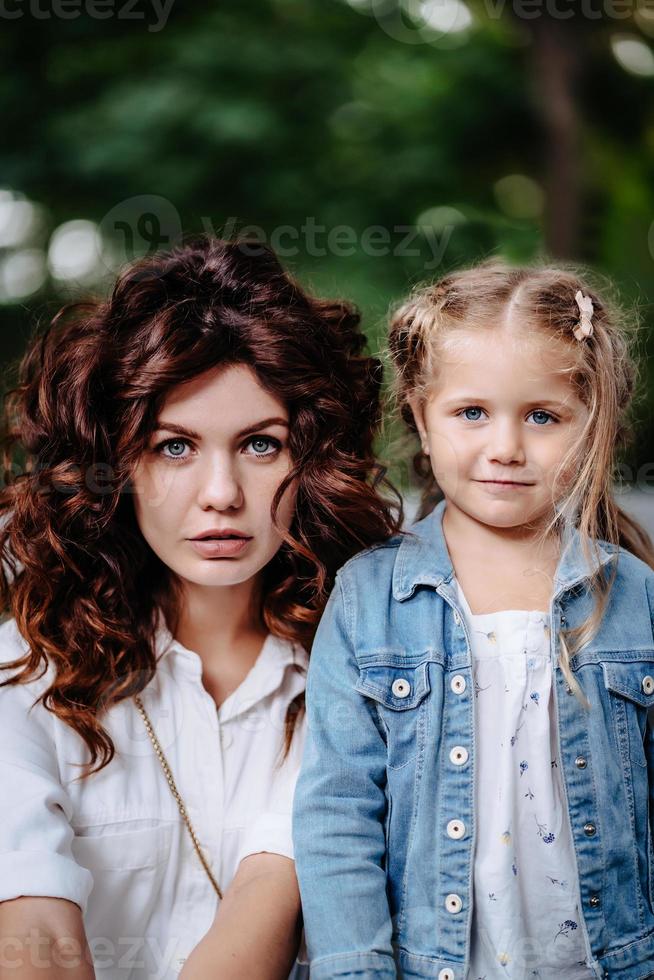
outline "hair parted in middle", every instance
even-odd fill
[[[206,236],[131,264],[119,277],[109,298],[64,308],[43,334],[34,337],[20,365],[18,385],[6,399],[4,461],[9,480],[0,494],[0,588],[5,612],[13,615],[30,652],[10,666],[21,668],[7,683],[26,682],[50,665],[55,675],[40,701],[86,740],[92,765],[101,768],[113,758],[114,745],[101,723],[101,710],[142,691],[155,673],[155,637],[160,610],[174,635],[179,607],[179,584],[142,537],[135,515],[129,480],[152,435],[161,406],[171,389],[217,366],[248,365],[262,386],[289,407],[291,470],[274,495],[273,519],[287,485],[297,480],[296,512],[282,546],[263,571],[260,618],[271,633],[309,647],[338,568],[356,552],[395,533],[401,521],[401,506],[384,493],[384,472],[373,456],[373,442],[380,423],[381,362],[363,353],[366,341],[356,309],[348,302],[312,297],[282,268],[273,252],[259,242],[215,240]],[[286,730],[288,747],[301,703],[290,707]]]
[[[587,559],[599,540],[615,547],[622,546],[654,568],[654,550],[646,531],[617,505],[612,491],[619,455],[633,439],[632,412],[638,377],[634,324],[595,286],[592,275],[560,264],[514,266],[495,258],[475,266],[449,273],[435,283],[419,287],[392,314],[388,345],[395,371],[393,398],[397,410],[411,431],[417,431],[409,399],[427,397],[438,376],[440,359],[448,339],[456,330],[493,329],[510,320],[524,331],[541,336],[547,345],[561,352],[560,371],[570,382],[588,410],[588,419],[577,443],[559,465],[562,473],[573,459],[578,463],[575,477],[562,500],[553,501],[552,516],[542,534],[557,533],[564,538],[567,526],[578,528]],[[567,632],[563,645],[562,666],[577,695],[580,689],[569,668],[569,658],[592,638],[602,620],[616,568],[609,580],[600,575],[596,583],[597,601],[592,617],[578,628]],[[427,459],[419,451],[414,457],[414,468],[424,487],[420,517],[428,513],[442,496]],[[580,305],[577,293],[592,303],[592,335],[579,338]]]

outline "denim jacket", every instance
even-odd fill
[[[475,724],[471,648],[453,584],[454,573],[442,529],[443,501],[432,514],[404,533],[355,557],[342,568],[317,633],[309,667],[307,691],[308,737],[295,799],[294,838],[312,980],[332,978],[429,978],[465,980],[469,959],[473,896]],[[617,575],[600,629],[591,642],[571,658],[571,669],[592,706],[587,710],[569,688],[558,662],[559,632],[585,621],[593,604],[588,582],[597,568],[584,562],[579,535],[574,530],[558,564],[551,602],[551,651],[560,766],[572,832],[579,887],[578,901],[588,966],[595,977],[640,980],[654,974],[654,737],[646,715],[654,702],[654,571],[628,552],[600,541],[598,564],[616,563]],[[465,826],[464,836],[452,840],[445,828],[454,817]]]

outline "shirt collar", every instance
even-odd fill
[[[400,601],[409,598],[420,584],[436,588],[442,583],[451,581],[454,571],[443,532],[442,522],[446,501],[442,499],[430,514],[405,532],[396,557],[393,574],[393,597]],[[612,546],[605,542],[597,542],[597,554],[591,554],[589,563],[584,558],[581,536],[577,528],[571,528],[568,533],[556,571],[554,583],[554,595],[565,590],[594,575],[598,569],[613,557]]]
[[[250,709],[256,704],[280,688],[287,667],[298,667],[297,674],[303,681],[298,683],[298,692],[303,689],[308,662],[308,655],[300,645],[269,633],[254,664],[237,689],[228,696],[218,709],[221,722],[225,722]],[[188,669],[200,680],[202,673],[202,660],[196,652],[188,649],[172,635],[165,622],[164,616],[160,611],[155,639],[155,649],[158,665],[173,656],[184,662]]]

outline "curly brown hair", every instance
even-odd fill
[[[85,774],[102,769],[115,755],[115,746],[100,720],[103,710],[142,691],[156,673],[155,640],[160,612],[175,634],[180,590],[169,568],[154,554],[140,532],[130,497],[130,477],[154,430],[159,411],[170,389],[218,365],[244,364],[252,368],[262,386],[285,403],[289,411],[292,468],[273,499],[273,521],[286,486],[297,479],[296,513],[279,551],[264,570],[260,616],[270,632],[309,647],[338,567],[356,552],[394,533],[401,524],[401,504],[381,491],[389,486],[373,454],[373,441],[380,423],[381,362],[364,354],[365,340],[357,310],[350,303],[310,297],[282,268],[273,252],[258,242],[224,241],[203,237],[131,264],[119,277],[108,299],[64,306],[44,332],[33,337],[19,366],[18,384],[6,394],[3,431],[4,485],[0,493],[0,590],[4,612],[13,616],[30,652],[5,666],[19,670],[0,685],[25,683],[52,666],[53,680],[38,700],[84,739],[91,755]],[[286,720],[286,749],[303,705],[303,696],[289,707]]]

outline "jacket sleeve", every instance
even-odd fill
[[[649,809],[650,833],[654,837],[654,704],[647,710],[647,722],[645,740],[645,746],[649,786],[649,795],[650,805]],[[646,581],[646,588],[652,626],[652,637],[654,641],[654,576],[650,576]]]
[[[294,809],[294,832],[296,867],[300,887],[312,980],[334,979],[381,980],[397,977],[391,942],[392,926],[386,890],[384,820],[386,811],[386,746],[375,721],[374,709],[355,688],[360,676],[350,638],[351,630],[340,574],[317,631],[307,677],[307,735],[302,767],[296,790]]]

